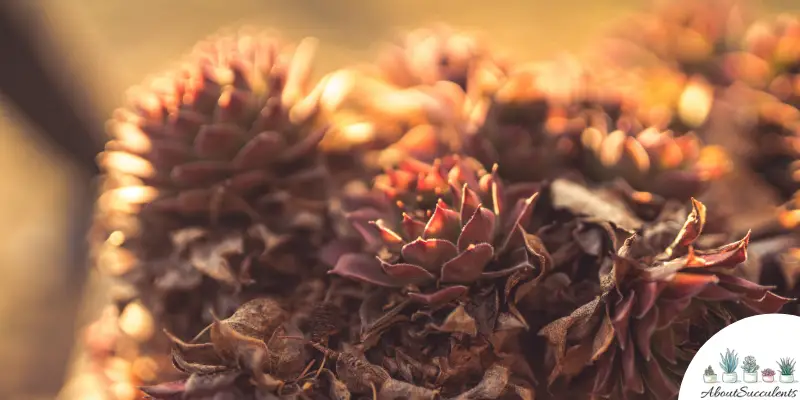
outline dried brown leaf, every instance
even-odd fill
[[[642,227],[643,222],[625,207],[622,203],[616,204],[592,192],[583,186],[563,179],[557,179],[550,185],[551,200],[555,208],[568,210],[577,215],[583,215],[598,220],[605,220],[624,230],[635,231]]]

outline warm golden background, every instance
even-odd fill
[[[85,88],[96,115],[105,116],[122,101],[125,88],[166,67],[195,42],[222,27],[243,24],[274,27],[290,39],[309,35],[321,38],[318,71],[322,73],[356,60],[367,60],[374,55],[381,41],[389,40],[401,29],[442,21],[458,27],[485,32],[500,49],[513,50],[518,59],[540,59],[566,51],[578,51],[590,44],[593,38],[625,14],[649,5],[648,0],[404,0],[19,0],[20,5],[33,13],[42,37],[51,37],[59,53],[69,61],[66,65],[56,65],[73,88]],[[0,252],[0,399],[53,399],[58,393],[72,357],[75,331],[98,312],[103,300],[102,282],[96,277],[85,278],[70,257],[70,246],[84,234],[74,227],[76,210],[87,200],[81,198],[89,178],[35,136],[29,125],[17,117],[13,110],[0,104],[0,181],[4,188],[0,197],[0,221],[3,225]],[[799,0],[766,0],[749,3],[763,14],[800,11]],[[0,62],[14,62],[3,58],[0,50]]]

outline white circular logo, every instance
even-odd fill
[[[733,398],[742,399],[800,398],[800,317],[782,314],[765,314],[746,318],[729,325],[708,340],[700,349],[691,361],[681,384],[678,400],[715,399]]]

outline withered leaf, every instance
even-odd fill
[[[674,241],[665,251],[666,255],[671,255],[677,248],[689,246],[696,241],[702,232],[706,221],[706,215],[707,213],[705,205],[693,198],[691,200],[692,206],[692,210]]]
[[[187,379],[184,397],[189,397],[197,395],[212,394],[233,386],[238,377],[241,375],[241,371],[227,371],[211,374],[193,374]]]
[[[432,328],[443,332],[460,333],[475,337],[477,335],[478,331],[476,320],[468,314],[463,305],[458,305],[445,319],[440,326],[431,324]]]
[[[314,342],[326,345],[329,337],[337,333],[340,329],[339,316],[341,310],[336,304],[329,302],[315,304],[309,316],[309,330],[310,340]]]
[[[601,301],[602,297],[598,296],[591,302],[580,307],[567,316],[561,318],[547,325],[539,331],[539,335],[546,337],[549,342],[555,346],[555,353],[557,364],[563,358],[566,350],[567,343],[567,336],[572,327],[584,323],[590,319],[600,310],[605,310]]]
[[[519,385],[509,383],[507,387],[507,391],[513,392],[522,400],[535,400],[535,393],[533,389],[529,388]]]
[[[401,400],[406,399],[425,400],[438,398],[438,392],[433,390],[422,387],[405,382],[390,378],[381,387],[377,397],[380,400]]]
[[[267,368],[270,373],[281,379],[288,380],[295,379],[301,373],[307,362],[307,356],[304,344],[300,341],[291,339],[295,337],[302,337],[303,333],[295,326],[289,323],[286,323],[275,330],[272,337],[267,344],[267,347],[269,352],[268,357]]]
[[[540,268],[540,274],[545,274],[551,269],[553,261],[542,240],[536,235],[528,233],[523,230],[522,232],[524,237],[526,247],[529,252],[538,262],[537,266]]]
[[[176,400],[182,398],[186,387],[186,380],[181,380],[179,381],[167,382],[156,385],[146,386],[140,387],[140,390],[146,394],[146,395],[156,399],[171,400],[175,399]]]
[[[347,351],[336,354],[336,373],[339,379],[343,381],[351,393],[363,394],[372,392],[373,388],[376,390],[381,387],[384,382],[390,378],[389,373],[381,367],[371,363],[361,354],[351,351]]]
[[[330,397],[334,400],[351,400],[351,394],[347,387],[344,383],[337,379],[335,375],[328,369],[324,369],[323,372],[328,379],[329,389],[329,393]]]
[[[477,324],[477,328],[479,333],[486,335],[490,334],[494,329],[497,323],[500,304],[499,295],[495,289],[484,290],[472,296],[469,303],[466,306],[466,310],[475,320]]]
[[[237,332],[249,337],[265,341],[272,337],[275,330],[287,320],[287,314],[277,301],[271,298],[265,297],[261,297],[249,301],[243,304],[228,318],[221,322],[228,325]]]
[[[383,310],[389,298],[388,290],[378,289],[371,293],[362,303],[359,309],[359,315],[361,322],[361,334],[362,342],[366,338],[377,334],[391,325],[399,321],[405,320],[407,317],[400,315],[402,311],[410,302],[404,301],[394,306],[387,310]]]
[[[456,397],[452,400],[491,400],[496,399],[502,395],[506,389],[510,376],[509,369],[499,364],[493,364],[485,372],[482,380],[478,385]]]
[[[588,189],[578,184],[562,179],[556,179],[550,186],[551,200],[555,208],[568,210],[577,215],[583,215],[594,219],[607,221],[622,229],[629,231],[638,231],[644,223],[638,218],[621,203],[612,203],[608,200],[593,193]]]
[[[241,285],[228,260],[229,256],[240,255],[244,252],[244,241],[241,235],[233,234],[218,240],[210,239],[204,243],[197,243],[191,246],[189,252],[189,259],[193,266],[210,277],[221,282],[238,289]]]
[[[528,327],[527,323],[522,321],[512,314],[510,313],[500,313],[497,320],[497,330],[500,331],[512,330],[521,329],[527,329]]]
[[[266,344],[261,340],[246,336],[238,332],[225,323],[216,319],[211,328],[211,336],[214,346],[217,351],[224,359],[233,361],[249,372],[253,374],[254,378],[270,385],[275,384],[272,379],[263,376],[263,366],[267,359],[268,352]]]
[[[229,369],[229,362],[221,358],[212,344],[210,343],[197,344],[184,342],[167,331],[165,333],[172,343],[173,346],[171,352],[173,365],[180,371],[191,374],[194,373],[208,374],[223,371]]]

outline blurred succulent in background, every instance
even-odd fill
[[[749,16],[746,3],[735,0],[706,0],[702,1],[680,0],[659,2],[647,12],[639,13],[625,19],[611,36],[605,40],[607,56],[621,62],[624,68],[634,68],[647,67],[664,63],[688,76],[697,75],[703,76],[714,85],[729,83],[729,77],[725,74],[723,59],[727,53],[738,48],[740,40],[748,23]]]
[[[453,29],[443,24],[430,28],[414,30],[402,36],[398,43],[387,46],[374,64],[363,65],[335,74],[337,84],[349,89],[330,107],[336,110],[333,119],[333,130],[323,144],[330,143],[333,149],[353,151],[362,148],[367,148],[365,167],[392,167],[406,156],[428,162],[462,147],[463,133],[479,122],[485,112],[487,95],[497,89],[498,84],[510,67],[510,63],[492,52],[490,48],[476,36]]]
[[[625,88],[616,88],[573,59],[547,66],[529,67],[512,71],[493,97],[486,118],[468,138],[466,151],[487,164],[499,162],[499,175],[512,181],[537,180],[563,175],[570,170],[576,170],[589,179],[601,182],[621,178],[638,190],[684,199],[701,192],[708,182],[724,175],[729,168],[727,156],[721,148],[703,146],[698,138],[686,130],[672,132],[648,126],[638,113],[642,108],[637,98],[628,94]]]
[[[134,290],[119,300],[121,307],[136,299],[159,327],[164,327],[184,339],[210,322],[209,308],[223,315],[235,309],[244,293],[269,289],[273,293],[291,294],[295,284],[312,271],[315,255],[306,249],[319,245],[327,233],[326,210],[328,175],[318,145],[326,131],[316,118],[321,86],[311,93],[309,77],[315,42],[308,38],[293,49],[287,49],[271,37],[243,32],[232,36],[215,37],[199,44],[180,68],[153,80],[149,86],[134,94],[130,107],[118,110],[109,125],[113,138],[98,159],[104,171],[103,193],[98,202],[97,235],[105,239],[97,251],[101,267],[131,285]],[[141,337],[146,345],[150,337]]]
[[[765,284],[774,285],[778,293],[794,297],[800,294],[795,286],[798,261],[797,210],[797,191],[800,187],[797,171],[799,157],[797,142],[800,131],[800,97],[798,87],[800,72],[800,23],[796,16],[783,15],[776,18],[759,21],[750,26],[742,41],[742,51],[729,58],[728,63],[732,74],[741,84],[725,93],[726,100],[733,105],[739,120],[740,144],[734,150],[744,169],[751,171],[767,185],[759,191],[760,197],[780,206],[772,219],[765,219],[757,225],[750,224],[759,233],[761,244],[748,269],[749,276]],[[797,314],[796,306],[785,310]]]

